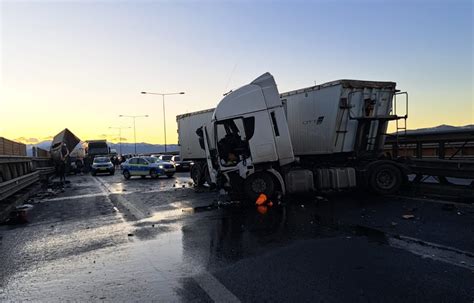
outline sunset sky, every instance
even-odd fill
[[[343,78],[396,81],[399,89],[410,92],[409,128],[431,127],[442,124],[463,125],[474,123],[473,78],[473,1],[373,1],[132,1],[65,1],[53,2],[1,1],[1,40],[0,135],[9,139],[24,138],[41,141],[67,127],[82,139],[116,138],[118,133],[109,126],[132,126],[131,119],[119,118],[119,114],[151,116],[137,120],[137,141],[163,144],[163,119],[161,96],[140,95],[140,91],[168,92],[185,91],[185,95],[170,96],[166,98],[168,143],[177,143],[175,115],[214,107],[225,92],[247,83],[266,71],[274,75],[281,92]],[[123,137],[133,142],[132,129],[123,131]]]

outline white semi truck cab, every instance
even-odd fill
[[[350,80],[341,80],[279,95],[275,80],[271,74],[265,73],[250,83],[226,95],[218,104],[214,111],[211,121],[203,126],[199,134],[205,151],[211,182],[236,193],[245,193],[247,198],[254,199],[263,193],[270,197],[279,192],[283,194],[308,192],[320,190],[338,190],[360,186],[369,186],[378,193],[392,193],[397,191],[403,181],[404,169],[402,165],[388,159],[383,159],[381,153],[389,120],[406,119],[407,115],[403,116],[396,115],[393,110],[393,98],[397,93],[394,82],[381,82]]]

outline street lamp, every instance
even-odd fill
[[[186,94],[185,93],[185,92],[166,93],[158,93],[148,92],[142,91],[141,94],[147,94],[158,95],[162,96],[163,104],[163,111],[164,127],[164,131],[165,149],[165,153],[167,152],[167,148],[166,131],[165,104],[165,96],[170,95]]]
[[[122,129],[129,129],[132,127],[109,127],[109,129],[118,129],[119,133],[119,145],[120,155],[122,155],[122,146],[121,137],[122,139],[121,133]]]
[[[135,153],[136,154],[137,154],[136,137],[136,126],[135,122],[136,118],[148,117],[148,115],[119,115],[119,117],[123,117],[132,118],[133,120],[134,137],[134,141],[135,149],[134,147]]]

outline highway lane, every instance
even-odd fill
[[[165,302],[256,301],[349,302],[360,301],[409,302],[420,301],[443,302],[471,302],[474,297],[473,257],[474,241],[471,237],[474,225],[472,206],[447,207],[442,203],[399,197],[371,197],[362,193],[338,194],[322,197],[295,197],[261,215],[254,207],[242,207],[239,203],[216,208],[218,196],[214,192],[195,191],[186,173],[178,173],[175,178],[154,180],[136,178],[126,181],[118,174],[114,176],[72,176],[70,186],[56,196],[36,200],[27,225],[0,226],[1,273],[0,278],[0,301],[96,301],[125,302],[152,301]],[[414,219],[402,219],[406,213],[414,214]]]

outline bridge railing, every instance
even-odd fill
[[[0,155],[0,201],[14,194],[20,190],[54,173],[54,169],[52,161],[50,158],[41,158],[21,156]]]

